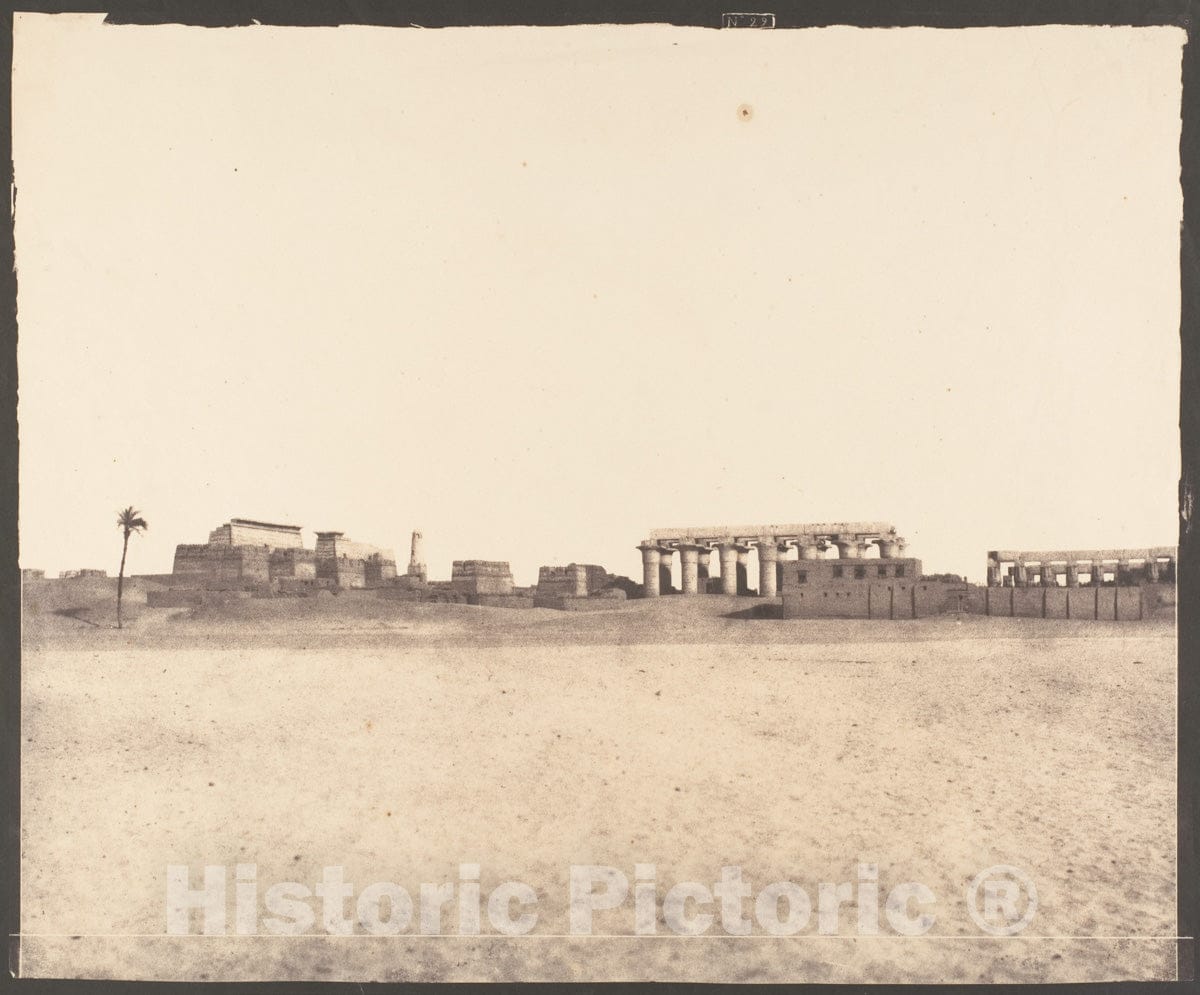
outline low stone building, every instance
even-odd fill
[[[951,611],[966,611],[970,609],[968,584],[961,580],[923,578],[921,560],[913,558],[848,558],[782,561],[782,613],[785,618],[829,618],[910,619]]]
[[[505,561],[457,560],[452,562],[452,568],[450,585],[453,590],[469,597],[483,595],[511,595],[515,586],[509,563]]]
[[[21,568],[21,580],[25,582],[45,580],[45,571],[41,569],[29,568]]]

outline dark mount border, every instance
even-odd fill
[[[253,24],[306,26],[360,24],[431,28],[476,25],[537,25],[662,23],[720,29],[724,11],[774,12],[777,28],[853,25],[867,27],[936,26],[944,28],[1041,24],[1184,25],[1193,6],[1188,0],[1159,0],[1155,2],[1056,0],[1001,3],[978,0],[898,4],[828,0],[772,2],[765,0],[719,4],[682,2],[639,4],[621,0],[565,0],[559,4],[501,2],[491,5],[464,0],[389,3],[384,0],[354,0],[350,2],[288,2],[284,0],[206,3],[164,0],[121,5],[106,18],[110,23],[129,24],[177,23],[215,27],[229,27]]]
[[[107,13],[107,23],[128,25],[177,24],[227,28],[250,24],[304,26],[351,24],[430,28],[475,25],[535,25],[660,23],[720,29],[722,13],[732,10],[775,13],[778,29],[843,25],[879,28],[917,26],[952,28],[1057,24],[1126,26],[1175,25],[1189,32],[1183,55],[1183,124],[1180,148],[1184,206],[1181,246],[1181,452],[1179,564],[1178,775],[1178,935],[1200,935],[1200,870],[1196,849],[1200,804],[1196,773],[1200,759],[1200,539],[1194,529],[1200,473],[1200,161],[1200,53],[1194,31],[1200,0],[930,0],[902,3],[873,0],[759,0],[713,4],[680,2],[651,4],[573,0],[555,3],[467,0],[388,2],[381,0],[262,0],[256,3],[195,0],[50,2],[34,0],[17,5],[22,11]],[[0,728],[3,732],[3,857],[0,861],[0,926],[6,935],[19,931],[20,591],[18,549],[17,327],[12,212],[0,259],[5,307],[0,310],[0,637]],[[223,993],[363,992],[357,983],[173,983],[13,979],[0,971],[0,988],[33,993],[182,992]],[[0,24],[0,47],[6,64],[0,82],[4,118],[2,160],[10,190],[13,181],[11,115],[12,17]],[[496,993],[519,990],[641,993],[647,986],[627,984],[450,985]],[[1113,983],[1039,986],[1039,990],[1103,993],[1184,989],[1184,984]],[[855,993],[912,991],[901,985],[821,985],[821,991]],[[1196,977],[1195,941],[1180,944],[1180,976]],[[716,985],[655,984],[656,992],[712,992]],[[1015,985],[953,986],[990,995],[1020,989]],[[755,995],[774,995],[803,986],[754,985]],[[378,984],[372,990],[395,991],[434,988],[428,985]],[[1148,385],[1130,384],[1132,394]]]

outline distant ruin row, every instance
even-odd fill
[[[757,598],[749,617],[907,619],[952,612],[1002,616],[1123,620],[1147,618],[1175,608],[1176,547],[1081,550],[992,550],[986,556],[986,585],[972,584],[954,574],[925,575],[921,560],[904,555],[908,542],[887,522],[850,522],[653,529],[636,547],[642,555],[642,583],[614,574],[598,564],[542,565],[535,586],[518,587],[508,562],[466,558],[452,562],[449,581],[429,581],[420,531],[413,531],[407,570],[400,574],[392,549],[350,539],[343,531],[318,531],[314,548],[305,548],[300,526],[233,517],[210,532],[206,543],[177,545],[167,589],[147,592],[151,606],[183,606],[236,597],[313,596],[357,589],[400,601],[452,602],[488,607],[590,610],[609,608],[628,599],[710,595]],[[63,571],[62,578],[104,577],[103,570]],[[32,583],[45,579],[41,571],[24,569],[21,580]],[[675,555],[679,556],[680,591],[673,587]],[[749,558],[753,552],[758,564],[753,588]],[[710,575],[715,553],[719,572]]]
[[[572,564],[562,567],[542,567],[537,587],[517,588],[508,562],[468,559],[452,561],[450,581],[429,581],[422,553],[422,533],[414,530],[406,572],[399,574],[395,557],[390,549],[352,540],[342,531],[317,531],[315,549],[304,547],[301,527],[236,517],[210,531],[207,543],[177,545],[168,590],[148,592],[149,604],[161,607],[191,605],[237,597],[307,596],[351,590],[372,590],[380,597],[396,600],[464,603],[487,607],[538,607],[573,608],[625,599],[635,586],[626,578],[616,578],[599,566]]]

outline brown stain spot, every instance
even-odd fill
[[[373,728],[373,724],[371,720],[366,720],[365,725],[366,730],[369,731]]]
[[[740,121],[749,121],[753,116],[753,109],[750,105],[742,103],[737,110],[737,115]]]

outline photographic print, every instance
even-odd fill
[[[1181,153],[1185,29],[1174,25],[795,27],[770,11],[717,11],[704,23],[281,25],[136,24],[103,13],[15,14],[12,77],[20,518],[20,919],[9,962],[20,977],[178,981],[1083,982],[1188,978],[1177,907],[1177,612],[1180,575]]]

